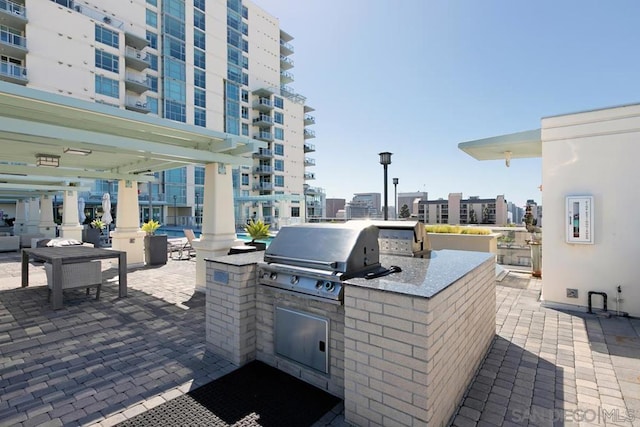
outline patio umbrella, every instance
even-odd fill
[[[102,205],[103,213],[102,220],[108,228],[109,224],[113,222],[113,219],[110,212],[111,212],[111,204],[110,197],[109,193],[104,193],[102,197]]]
[[[86,216],[84,212],[85,206],[85,202],[84,198],[80,197],[79,199],[78,197],[78,212],[79,224],[83,224],[86,219]]]

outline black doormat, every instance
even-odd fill
[[[160,405],[119,424],[120,427],[137,426],[299,426],[310,426],[339,403],[340,399],[301,380],[259,361],[254,361],[222,377],[179,397]]]

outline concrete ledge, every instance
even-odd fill
[[[437,250],[446,249],[472,251],[487,252],[497,254],[497,239],[500,235],[500,233],[493,233],[486,235],[460,234],[445,233],[427,233],[430,241],[432,250]]]

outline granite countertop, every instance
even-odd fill
[[[356,278],[348,279],[345,283],[349,285],[358,286],[390,292],[412,295],[428,298],[432,297],[488,260],[496,258],[494,253],[453,250],[436,250],[420,257],[411,257],[380,255],[380,262],[385,269],[394,266],[400,267],[403,271],[372,279]]]
[[[208,261],[219,262],[219,263],[237,266],[242,266],[246,265],[255,264],[263,261],[265,251],[251,251],[253,252],[242,253],[230,255],[223,255],[212,258],[207,258],[204,260]]]

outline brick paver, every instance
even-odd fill
[[[64,310],[52,311],[47,303],[46,279],[42,265],[30,264],[30,288],[20,288],[19,253],[0,253],[0,426],[59,425],[113,425],[229,372],[235,368],[229,362],[206,350],[204,327],[204,294],[195,291],[195,262],[169,260],[166,266],[132,269],[128,273],[129,297],[117,299],[117,268],[108,261],[103,262],[105,284],[99,301],[84,295],[84,291],[65,292]],[[601,425],[640,426],[640,420],[630,421],[631,414],[640,417],[640,319],[608,318],[578,313],[569,313],[543,308],[538,300],[541,280],[531,279],[528,286],[512,286],[515,281],[496,286],[496,335],[493,343],[451,422],[455,426],[564,425]],[[317,426],[346,427],[341,404],[318,422]]]

